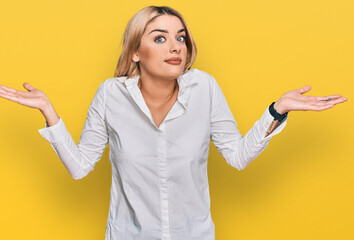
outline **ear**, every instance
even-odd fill
[[[138,53],[139,52],[134,52],[132,59],[133,61],[137,63],[138,61],[139,63],[140,59]]]

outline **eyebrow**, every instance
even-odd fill
[[[167,30],[159,29],[155,29],[151,31],[148,35],[153,32],[158,31],[156,32],[161,32],[168,33],[168,31]],[[185,32],[185,29],[181,29],[176,33]]]

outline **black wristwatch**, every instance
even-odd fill
[[[278,120],[280,123],[288,114],[287,112],[283,114],[279,114],[274,108],[274,106],[275,102],[274,102],[269,106],[269,110],[270,114],[274,117],[274,120]]]

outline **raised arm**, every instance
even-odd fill
[[[272,137],[280,132],[285,126],[288,118],[287,114],[284,117],[280,122],[274,119],[269,105],[260,118],[247,133],[243,137],[239,132],[235,121],[224,96],[217,82],[213,78],[212,83],[212,100],[211,123],[211,138],[218,150],[230,165],[239,170],[243,169],[265,149]],[[339,95],[332,95],[324,97],[307,96],[301,95],[311,90],[310,85],[305,87],[287,92],[277,101],[273,105],[275,111],[280,115],[293,111],[321,111],[330,108],[339,103],[346,101],[347,99]]]
[[[252,160],[256,158],[266,147],[272,137],[280,132],[285,127],[287,120],[286,116],[273,132],[266,137],[264,137],[268,128],[274,119],[272,115],[270,114],[268,106],[258,121],[256,121],[251,129],[243,137],[237,127],[236,122],[224,96],[218,84],[214,78],[212,78],[211,83],[211,117],[211,139],[220,153],[226,160],[228,164],[237,169],[241,170],[248,166]]]
[[[104,83],[100,85],[89,107],[87,117],[78,144],[75,143],[67,129],[61,117],[55,112],[54,108],[44,93],[39,90],[34,88],[27,83],[23,85],[29,92],[25,92],[17,90],[0,85],[0,96],[26,106],[39,109],[46,119],[45,128],[39,129],[39,133],[48,141],[71,175],[75,179],[80,179],[84,177],[92,171],[97,161],[99,161],[108,142],[108,133],[104,118],[105,114]]]

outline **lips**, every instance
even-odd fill
[[[164,61],[167,62],[169,64],[175,65],[179,65],[181,62],[182,61],[181,58],[177,57],[172,57],[174,58],[170,58]]]

